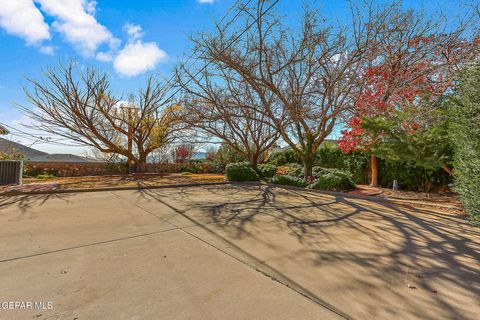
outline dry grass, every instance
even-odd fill
[[[201,183],[224,182],[225,178],[223,174],[146,174],[144,175],[134,175],[102,176],[72,177],[58,177],[50,179],[41,179],[29,178],[23,180],[24,186],[12,186],[0,187],[0,192],[17,191],[47,190],[70,189],[99,188],[114,187],[151,186],[172,185],[196,183]]]

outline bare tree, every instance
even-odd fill
[[[173,144],[168,144],[170,145],[165,145],[155,150],[151,153],[149,154],[148,159],[147,159],[149,163],[168,163],[173,161],[172,152]]]
[[[267,104],[270,109],[276,102],[273,94],[266,91],[261,99],[248,83],[228,70],[222,70],[218,64],[212,62],[208,68],[202,68],[199,78],[195,69],[180,66],[176,68],[177,83],[183,90],[184,96],[182,114],[182,119],[190,125],[210,137],[215,137],[235,150],[249,160],[254,168],[258,163],[266,160],[268,152],[280,137],[279,133],[268,116],[263,111],[263,104]]]
[[[97,148],[92,147],[88,149],[88,150],[84,152],[83,156],[87,158],[98,160],[103,162],[112,163],[119,163],[127,161],[125,157],[115,153],[105,153],[98,150]]]
[[[384,59],[385,49],[395,51],[395,47],[407,45],[409,40],[424,36],[429,28],[441,32],[439,25],[411,11],[404,11],[397,1],[382,5],[374,5],[374,1],[364,1],[361,6],[352,6],[352,24],[347,26],[335,26],[326,22],[319,13],[307,4],[304,8],[302,23],[297,29],[288,28],[272,8],[277,2],[272,0],[257,0],[254,5],[238,6],[239,18],[235,29],[217,24],[214,32],[201,34],[193,39],[199,56],[209,64],[216,64],[217,69],[233,73],[235,79],[244,81],[257,95],[261,102],[261,112],[265,114],[275,126],[283,139],[303,161],[306,177],[311,176],[313,163],[316,152],[327,136],[345,120],[345,115],[352,110],[363,88],[368,85],[361,76],[366,68]],[[454,36],[441,42],[446,45],[444,52],[453,47],[450,40],[460,34],[465,25],[461,24],[459,28],[452,32]],[[266,101],[271,92],[279,103],[272,104]],[[283,121],[286,115],[289,121]],[[457,53],[452,51],[450,57]]]
[[[254,6],[243,6],[238,9],[242,18],[238,25],[250,27],[244,32],[230,31],[221,25],[217,25],[216,31],[209,34],[202,34],[194,38],[197,52],[208,62],[217,64],[219,68],[233,73],[253,90],[261,101],[261,111],[275,127],[283,139],[298,155],[304,163],[305,176],[311,176],[314,157],[317,150],[325,139],[334,129],[344,111],[352,105],[356,93],[360,90],[356,74],[365,66],[370,40],[375,34],[375,29],[357,18],[352,29],[336,28],[326,24],[318,12],[306,6],[299,30],[293,31],[284,25],[281,18],[271,10],[272,0],[258,0]],[[270,94],[275,96],[276,103],[269,103]],[[290,120],[285,121],[285,115]],[[236,30],[245,30],[240,27]]]
[[[42,131],[60,136],[81,145],[95,148],[104,153],[114,153],[125,157],[130,165],[134,165],[137,171],[144,170],[148,155],[155,150],[171,142],[179,128],[180,122],[174,115],[175,106],[168,106],[165,97],[169,89],[168,85],[163,85],[152,78],[148,78],[145,88],[139,92],[137,97],[131,96],[128,102],[123,102],[112,93],[108,76],[93,69],[79,70],[71,63],[71,65],[48,69],[44,74],[44,79],[40,81],[29,79],[32,88],[26,88],[25,92],[33,108],[21,106],[22,111],[38,124],[34,128]]]

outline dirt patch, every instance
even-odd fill
[[[44,191],[74,189],[120,187],[132,187],[136,186],[140,187],[185,184],[223,182],[225,181],[224,175],[215,174],[134,174],[132,175],[100,176],[77,177],[42,179],[23,179],[23,186],[6,186],[0,187],[0,192],[15,192]]]
[[[349,192],[351,194],[367,196],[373,196],[387,199],[398,204],[410,206],[413,208],[433,208],[439,211],[446,213],[457,215],[462,217],[467,215],[462,205],[453,193],[449,192],[437,193],[431,193],[407,191],[399,190],[400,191],[395,191],[385,188],[376,188],[364,185],[358,185],[356,189]]]

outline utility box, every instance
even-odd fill
[[[23,165],[23,161],[0,160],[0,185],[21,185],[22,183]]]

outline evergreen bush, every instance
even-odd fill
[[[226,176],[229,181],[259,181],[259,176],[255,170],[251,167],[250,163],[246,162],[238,162],[236,163],[231,163],[227,165],[225,170]]]

